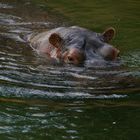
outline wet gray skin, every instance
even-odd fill
[[[119,52],[118,50],[109,44],[106,42],[108,42],[114,37],[115,31],[113,28],[110,28],[103,33],[97,33],[81,27],[75,26],[71,26],[73,27],[61,27],[53,29],[52,30],[41,33],[40,33],[36,35],[33,34],[28,37],[28,41],[29,41],[32,48],[42,55],[46,54],[46,49],[47,51],[48,47],[53,46],[53,47],[50,53],[50,57],[52,57],[56,59],[58,59],[57,55],[56,57],[57,50],[59,48],[61,48],[61,54],[62,56],[67,52],[68,52],[65,58],[63,57],[61,57],[61,60],[65,62],[65,63],[80,64],[85,62],[86,61],[93,61],[101,65],[107,61],[104,60],[111,61],[116,60],[117,57]],[[56,48],[53,43],[50,42],[50,38],[54,33],[58,35],[62,40],[60,43],[54,36],[53,38],[54,43],[56,41],[58,45]],[[79,56],[83,58],[81,59],[76,61],[76,63],[75,62],[74,60],[77,59],[73,56],[74,54],[77,55],[81,55]],[[71,50],[74,50],[71,54],[70,52]],[[75,49],[77,52],[75,53]],[[52,54],[51,54],[53,52],[53,57]],[[55,50],[56,50],[55,53],[54,50]]]

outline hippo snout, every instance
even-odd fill
[[[99,51],[100,55],[104,57],[104,59],[114,61],[112,60],[116,60],[118,58],[120,51],[116,48],[108,44],[107,45],[105,44]]]

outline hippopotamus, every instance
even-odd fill
[[[73,26],[69,27],[60,27],[47,31],[42,32],[34,35],[34,34],[28,36],[28,41],[30,45],[35,51],[41,55],[54,59],[67,64],[72,64],[77,65],[82,64],[87,60],[94,60],[98,61],[102,60],[109,61],[113,61],[117,59],[118,58],[119,50],[111,45],[109,43],[115,35],[116,30],[112,27],[111,27],[107,29],[102,33],[97,33],[82,27],[76,26]]]

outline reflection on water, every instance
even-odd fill
[[[16,0],[0,0],[0,139],[58,139],[111,139],[115,140],[126,139],[133,139],[137,140],[139,137],[139,113],[140,109],[139,98],[140,86],[139,88],[140,78],[140,73],[139,69],[140,63],[140,58],[139,49],[136,51],[130,50],[122,55],[121,59],[123,64],[115,67],[99,68],[93,66],[89,67],[79,67],[58,65],[49,63],[46,62],[37,56],[22,38],[24,36],[29,33],[40,30],[48,30],[55,27],[70,24],[63,21],[65,20],[57,13],[57,16],[50,12],[50,7],[46,12],[29,0],[20,1]]]

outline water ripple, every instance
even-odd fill
[[[42,60],[37,57],[22,38],[25,35],[34,31],[38,29],[48,29],[55,24],[47,20],[32,20],[28,19],[26,20],[22,17],[15,13],[7,12],[4,13],[0,13],[0,35],[2,44],[0,46],[0,77],[1,89],[0,96],[30,97],[34,96],[44,98],[76,98],[82,99],[95,98],[99,99],[110,98],[124,98],[128,96],[126,92],[129,88],[130,92],[132,91],[139,90],[139,77],[140,75],[139,70],[124,68],[126,67],[121,66],[121,62],[107,63],[107,67],[103,66],[102,68],[94,65],[99,61],[93,61],[85,63],[85,67],[78,67],[62,65],[56,65],[46,64],[43,63]],[[137,52],[133,52],[131,57],[126,56],[125,61],[129,63],[134,63],[130,65],[133,67],[133,64],[138,67],[139,63],[139,56]],[[0,9],[8,9],[17,8],[19,7],[14,7],[6,3],[0,3]],[[28,6],[32,6],[30,2],[23,3]],[[105,62],[103,61],[101,64]],[[111,66],[115,65],[115,67]]]
[[[0,9],[3,9],[1,8],[6,9],[10,9],[15,8],[13,6],[5,3],[0,3]]]

